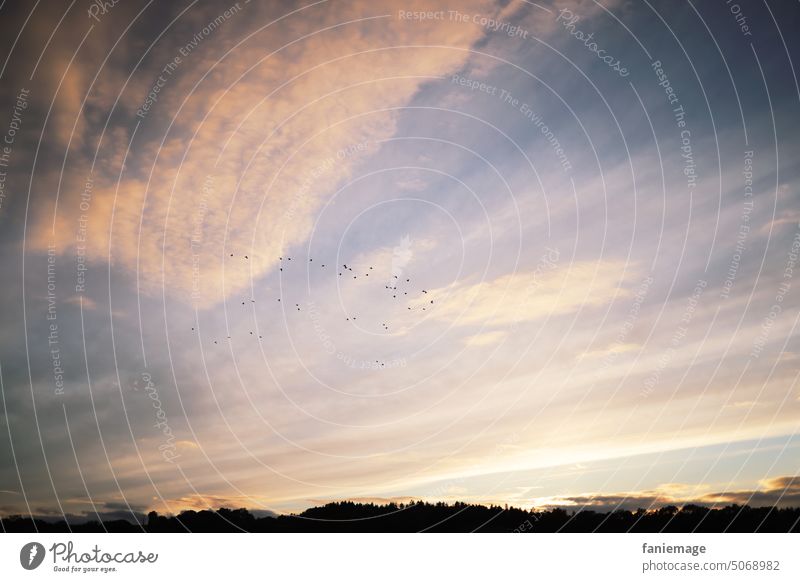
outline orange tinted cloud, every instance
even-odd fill
[[[141,89],[158,81],[159,70],[141,70],[120,97],[119,108],[140,124],[113,128],[105,132],[99,153],[104,163],[96,165],[90,211],[82,213],[76,200],[90,171],[88,160],[75,151],[61,180],[64,193],[53,232],[51,209],[40,213],[30,242],[35,250],[44,250],[53,239],[61,252],[72,252],[79,215],[88,213],[87,257],[138,270],[142,291],[159,294],[163,285],[169,293],[204,306],[213,305],[276,267],[277,256],[307,239],[316,211],[336,185],[352,175],[355,165],[378,149],[376,143],[393,135],[397,108],[405,106],[424,83],[460,68],[469,56],[466,49],[486,31],[475,24],[449,21],[423,22],[399,19],[393,2],[325,6],[304,12],[303,19],[289,18],[234,46],[246,21],[269,21],[256,5],[248,5],[213,31],[215,45],[232,47],[228,54],[210,54],[201,47],[183,58],[175,74],[166,78],[157,100],[141,119],[134,114],[148,94]],[[76,113],[84,81],[95,73],[76,64],[56,102],[64,111]],[[113,102],[107,79],[94,97],[110,107]],[[474,1],[460,7],[461,11],[491,12],[488,2]],[[58,121],[59,140],[68,141],[73,123]],[[81,137],[87,132],[86,110],[78,118]],[[427,3],[407,2],[404,10],[423,10]],[[152,131],[170,128],[162,144]],[[166,53],[161,67],[178,54]],[[133,131],[137,134],[125,159]],[[405,48],[437,45],[443,48]],[[124,158],[126,167],[117,181]]]

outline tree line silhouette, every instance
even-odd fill
[[[188,510],[174,516],[164,516],[152,511],[138,524],[122,519],[68,523],[64,519],[58,522],[16,515],[0,519],[3,532],[77,533],[90,532],[372,532],[490,532],[501,533],[600,532],[677,533],[700,532],[799,532],[800,508],[755,507],[732,505],[721,508],[710,508],[698,505],[668,506],[653,510],[620,510],[602,512],[586,509],[572,511],[556,508],[541,511],[491,505],[487,506],[457,502],[453,504],[418,502],[380,505],[342,501],[308,509],[298,514],[258,517],[246,509]]]

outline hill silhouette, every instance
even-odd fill
[[[800,508],[753,507],[732,505],[721,508],[710,508],[697,505],[668,506],[653,510],[599,512],[585,509],[573,511],[557,508],[541,511],[508,507],[475,505],[458,502],[453,504],[417,502],[381,505],[343,501],[309,509],[298,514],[258,517],[246,509],[225,509],[181,512],[178,516],[164,516],[152,511],[139,525],[125,520],[91,521],[80,523],[55,522],[22,516],[11,516],[0,519],[3,532],[75,532],[330,532],[499,532],[535,533],[568,532],[707,533],[728,532],[764,532],[783,533],[800,531]]]

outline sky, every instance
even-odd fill
[[[676,503],[797,505],[800,501],[798,286],[800,243],[800,90],[797,75],[799,9],[792,3],[565,1],[251,2],[0,3],[0,134],[0,268],[4,277],[0,317],[0,514],[87,518],[234,506],[281,514],[337,499],[464,501],[534,507],[637,508]]]

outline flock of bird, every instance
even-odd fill
[[[407,311],[418,309],[425,311],[434,303],[434,299],[428,299],[429,292],[423,288],[417,294],[411,284],[411,278],[392,273],[388,282],[383,283],[384,290],[387,294],[391,293],[391,298],[395,299],[407,297],[412,294],[411,298],[425,296],[425,303],[419,303],[415,305],[407,305]],[[357,281],[360,275],[364,280],[372,273],[374,279],[378,279],[373,266],[369,266],[364,272],[353,271],[353,266],[343,263],[340,268],[336,270],[337,276],[347,280],[351,277]],[[289,263],[293,258],[280,256],[278,260],[278,272],[284,272],[284,268],[289,268]],[[387,332],[390,330],[389,326],[384,320],[378,327]],[[249,303],[256,303],[256,299],[250,298],[240,301],[243,306]],[[356,315],[345,316],[345,321],[357,321]],[[294,308],[297,312],[301,312],[301,303],[295,303]],[[328,268],[325,263],[318,262],[320,269]],[[280,296],[275,300],[279,303],[285,303]],[[244,260],[249,260],[249,255],[242,255]],[[249,335],[254,336],[256,335],[253,331],[249,331]],[[314,263],[313,258],[309,258],[308,263]],[[218,344],[220,340],[214,339],[213,343]],[[231,252],[230,257],[234,258],[235,254]],[[262,335],[258,335],[258,339],[263,339]],[[196,331],[193,326],[191,331]],[[231,340],[231,335],[226,337]]]

